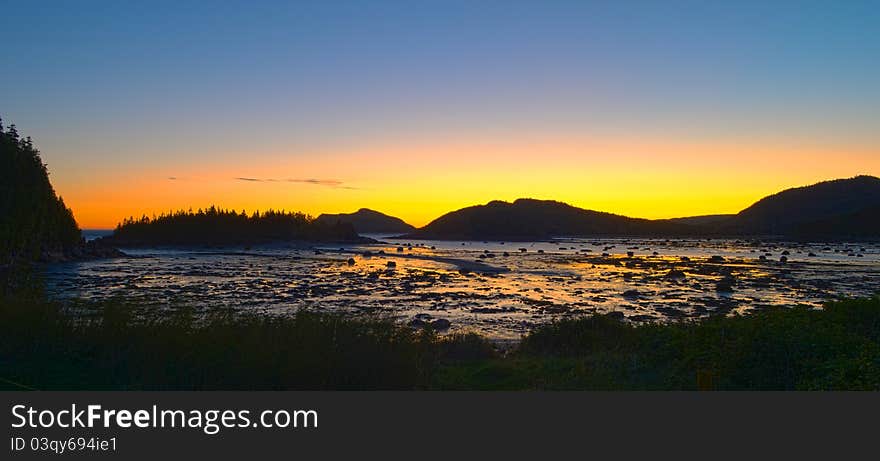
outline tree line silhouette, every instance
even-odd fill
[[[174,211],[151,217],[145,215],[140,218],[129,217],[116,227],[113,235],[106,239],[111,243],[117,245],[190,245],[241,244],[296,240],[319,241],[354,241],[360,238],[350,223],[329,223],[319,222],[305,213],[270,209],[264,212],[256,211],[250,214],[245,211],[223,209],[212,205],[206,209]]]
[[[49,253],[63,253],[81,244],[82,237],[72,211],[55,192],[49,180],[48,171],[30,137],[21,138],[14,124],[5,129],[0,118],[0,269],[45,258]]]

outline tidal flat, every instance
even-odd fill
[[[474,332],[495,341],[516,340],[546,322],[598,313],[609,313],[629,323],[660,322],[741,313],[776,306],[806,305],[819,308],[825,302],[841,298],[873,296],[880,291],[880,245],[873,243],[819,243],[710,239],[558,239],[534,242],[491,242],[403,240],[373,235],[383,243],[344,245],[318,245],[280,244],[249,247],[192,247],[123,249],[127,257],[76,263],[51,264],[45,272],[49,296],[59,299],[129,299],[149,309],[175,309],[185,305],[197,310],[228,309],[283,316],[302,310],[388,317],[416,327],[431,326],[442,332]]]

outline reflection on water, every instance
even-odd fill
[[[814,244],[712,240],[559,239],[551,242],[460,242],[386,240],[387,244],[308,248],[285,245],[243,248],[127,250],[128,258],[49,266],[47,273],[49,292],[58,297],[104,298],[121,296],[157,307],[186,304],[202,309],[230,307],[283,315],[299,308],[357,313],[378,313],[409,321],[413,319],[445,319],[451,321],[451,331],[464,330],[477,331],[494,338],[517,338],[537,324],[563,317],[598,312],[618,311],[631,321],[658,321],[729,313],[780,305],[820,305],[823,301],[842,296],[866,296],[880,292],[880,247],[875,244]]]

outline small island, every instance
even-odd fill
[[[119,224],[112,235],[98,239],[103,243],[114,246],[131,247],[154,245],[235,245],[298,241],[315,242],[367,242],[371,240],[359,236],[351,224],[344,222],[327,222],[319,221],[304,213],[270,210],[264,212],[256,211],[250,214],[243,210],[239,212],[211,206],[206,209],[178,211],[153,217],[129,218]]]

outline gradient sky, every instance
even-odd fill
[[[215,204],[236,209],[281,208],[314,214],[374,208],[421,226],[446,211],[491,200],[527,197],[562,200],[582,207],[648,218],[735,212],[763,196],[787,187],[860,174],[880,175],[880,4],[876,1],[808,1],[716,2],[698,1],[516,2],[493,2],[96,2],[1,2],[0,116],[36,140],[55,186],[85,228],[112,227],[125,216]]]

